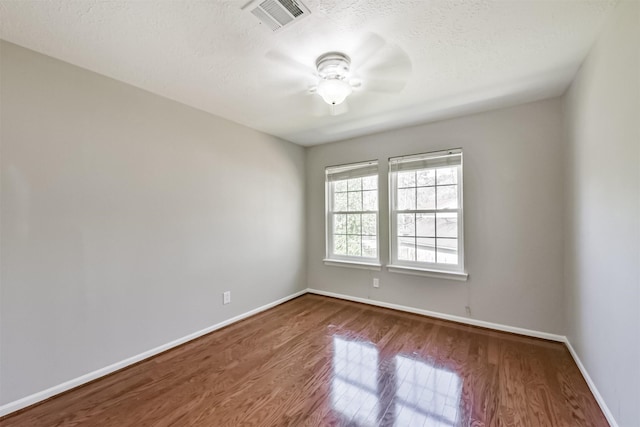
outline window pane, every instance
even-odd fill
[[[348,214],[347,217],[347,234],[361,234],[361,215],[359,214]]]
[[[353,236],[349,235],[351,236],[347,236],[347,255],[354,256],[361,256],[362,251],[361,246],[361,236],[357,235],[358,236]]]
[[[416,220],[417,236],[430,237],[435,237],[435,214],[416,214]]]
[[[362,180],[363,179],[359,178],[348,179],[348,189],[349,191],[360,190],[362,189]]]
[[[447,237],[456,238],[458,235],[457,213],[437,213],[436,216],[436,233],[437,237]]]
[[[334,218],[333,222],[334,226],[334,233],[337,234],[346,234],[346,219],[347,215],[343,214],[334,214],[333,218]]]
[[[421,170],[417,171],[417,186],[431,186],[435,185],[435,170],[431,169],[427,169],[425,170]]]
[[[415,236],[415,214],[397,214],[397,232],[399,236]]]
[[[412,171],[408,172],[399,172],[397,176],[397,182],[398,188],[407,187],[415,187],[415,171]]]
[[[450,168],[441,168],[436,170],[437,181],[437,185],[452,184],[457,184],[457,167],[452,167]]]
[[[363,211],[378,211],[378,195],[376,190],[372,191],[362,191],[363,199]]]
[[[437,263],[448,264],[458,264],[458,244],[457,239],[446,239],[438,238],[436,243],[437,245]]]
[[[415,238],[399,237],[398,240],[398,259],[401,260],[411,261],[415,261]]]
[[[434,263],[436,262],[435,239],[431,238],[417,238],[417,261],[422,262],[427,262]]]
[[[420,163],[401,164],[405,159],[400,159],[399,170],[390,172],[392,187],[388,189],[393,203],[390,207],[392,230],[391,238],[393,259],[401,265],[410,266],[423,265],[425,269],[434,268],[438,269],[437,264],[444,269],[445,265],[454,266],[461,260],[462,246],[458,247],[459,241],[462,237],[459,232],[463,219],[460,214],[462,190],[462,164],[457,164],[452,160],[450,164],[430,160],[437,155],[426,154],[420,170],[407,170]],[[461,155],[453,152],[450,158],[461,162]],[[394,160],[390,159],[390,169],[394,170]],[[378,208],[386,203],[378,198]]]
[[[376,219],[376,214],[362,214],[362,234],[365,235],[374,236],[377,234]]]
[[[334,184],[334,191],[337,192],[343,192],[347,191],[347,181],[345,180],[341,180],[339,181],[335,181]]]
[[[373,176],[363,177],[362,180],[362,189],[365,190],[377,190],[378,176],[376,175]]]
[[[337,255],[346,255],[346,236],[344,235],[334,235],[333,238],[333,245],[334,243],[333,253]]]
[[[417,188],[417,209],[435,209],[436,207],[435,203],[436,191],[436,187],[426,187],[422,188]]]
[[[362,237],[362,256],[375,258],[377,255],[377,243],[375,237]]]
[[[346,211],[347,209],[347,195],[346,191],[341,193],[334,193],[334,203],[333,210],[336,211]]]
[[[415,188],[410,188],[408,189],[399,189],[397,193],[398,197],[397,201],[398,205],[397,210],[415,210],[416,203],[415,196]]]
[[[362,192],[358,191],[356,192],[348,192],[348,210],[351,211],[361,211],[362,209]]]
[[[370,260],[378,258],[378,213],[380,206],[380,201],[378,192],[379,184],[379,175],[371,166],[378,162],[368,162],[364,164],[358,164],[339,166],[326,168],[326,179],[327,197],[325,201],[327,232],[327,239],[329,243],[326,256],[332,258],[335,254],[335,259],[355,259],[364,257]]]
[[[437,186],[437,209],[458,209],[458,202],[457,185],[449,185],[445,186]]]

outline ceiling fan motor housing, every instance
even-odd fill
[[[317,58],[316,65],[319,77],[323,79],[337,79],[342,80],[348,77],[350,68],[351,61],[349,56],[340,52],[328,52]]]

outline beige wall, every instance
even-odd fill
[[[619,425],[624,426],[637,426],[640,419],[640,147],[640,73],[639,61],[640,41],[640,10],[636,1],[623,1],[617,7],[582,67],[566,96],[567,152],[566,272],[567,276],[566,308],[568,337]]]
[[[563,307],[562,216],[563,212],[561,103],[558,98],[505,109],[313,147],[307,150],[308,286],[312,288],[461,316],[465,316],[465,305],[471,306],[472,318],[551,333],[563,333]],[[324,219],[324,170],[326,166],[373,159],[378,159],[381,165],[380,214],[380,239],[382,262],[387,264],[389,248],[388,223],[387,158],[456,147],[464,149],[465,256],[469,278],[467,283],[386,272],[378,272],[341,267],[325,266],[322,261],[325,254]],[[380,277],[380,289],[372,288],[372,277]]]
[[[303,148],[56,60],[4,42],[0,45],[1,65],[1,275],[0,405],[119,361],[286,296],[305,288],[304,157]],[[232,290],[232,304],[223,306],[221,293]]]

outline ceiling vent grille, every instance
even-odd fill
[[[285,27],[310,14],[309,9],[300,2],[296,0],[254,0],[242,8],[247,9],[272,31],[278,31]]]

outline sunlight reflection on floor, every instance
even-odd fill
[[[331,385],[331,405],[342,417],[352,425],[364,426],[377,426],[384,417],[385,422],[392,422],[396,426],[448,427],[455,426],[458,421],[462,382],[459,376],[454,372],[432,366],[425,361],[399,354],[381,363],[377,347],[369,342],[350,340],[344,337],[333,336],[333,377]]]

